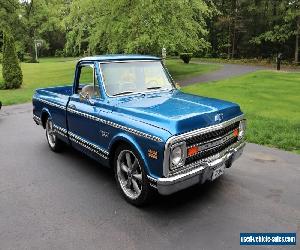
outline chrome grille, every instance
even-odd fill
[[[234,143],[238,141],[237,137],[233,137],[233,130],[239,128],[239,122],[234,122],[236,123],[231,124],[224,128],[193,137],[186,140],[187,148],[194,146],[200,146],[200,151],[196,154],[187,158],[185,164],[187,165],[199,160],[212,156],[225,149]]]
[[[187,147],[197,144],[208,142],[217,138],[220,137],[224,136],[235,129],[239,127],[239,122],[240,121],[236,122],[227,126],[227,127],[217,130],[213,131],[203,134],[187,139],[186,142]]]
[[[237,142],[237,137],[234,137],[219,145],[215,147],[213,147],[203,151],[200,151],[200,153],[193,156],[187,158],[185,164],[189,164],[191,163],[208,157],[214,155],[230,146],[232,144],[236,142]]]
[[[233,147],[239,143],[238,139],[234,136],[233,131],[238,128],[240,121],[244,119],[244,114],[234,118],[226,121],[222,123],[213,125],[208,127],[196,129],[188,132],[170,137],[167,141],[165,147],[163,167],[163,174],[165,177],[172,176],[189,171],[202,165],[204,166],[208,162],[212,161],[217,158],[222,154],[226,153]],[[170,168],[170,160],[171,148],[174,144],[185,141],[186,143],[187,150],[194,146],[200,147],[200,151],[194,155],[186,158],[184,166],[176,168]]]

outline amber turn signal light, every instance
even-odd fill
[[[199,152],[199,148],[196,146],[192,146],[194,147],[188,148],[187,152],[187,156],[189,157],[198,153]]]
[[[233,131],[233,135],[234,137],[238,137],[239,133],[239,130],[238,129],[234,129]]]

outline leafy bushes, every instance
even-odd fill
[[[14,39],[11,35],[5,34],[4,33],[3,46],[3,69],[2,71],[4,82],[0,88],[9,89],[19,88],[22,84],[23,78],[22,72],[20,67],[14,43]]]
[[[23,60],[22,62],[29,63],[34,63],[35,62],[35,58],[34,60],[31,55],[29,54],[31,53],[24,53]]]
[[[188,64],[189,63],[191,59],[193,54],[191,53],[181,53],[180,55],[180,59],[182,59],[184,63]]]
[[[55,57],[64,57],[65,54],[63,50],[58,50],[58,48],[55,52]]]

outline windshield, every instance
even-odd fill
[[[138,61],[136,62],[121,62],[101,63],[100,66],[101,68],[106,91],[109,96],[114,96],[133,93],[139,93],[148,91],[159,90],[169,90],[173,89],[171,81],[165,71],[160,61]]]

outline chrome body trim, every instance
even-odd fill
[[[164,155],[163,170],[163,175],[168,178],[170,171],[170,162],[169,164],[170,156],[170,149],[172,145],[181,141],[203,134],[220,129],[224,128],[234,123],[243,119],[244,119],[244,114],[219,124],[214,125],[204,128],[197,129],[189,132],[178,135],[173,136],[168,139],[165,145]],[[185,168],[185,167],[186,166],[182,167]]]
[[[237,159],[242,153],[245,146],[245,141],[238,141],[232,147],[225,150],[222,154],[218,153],[213,157],[209,157],[209,160],[205,162],[204,161],[200,162],[192,163],[197,167],[192,170],[169,177],[165,178],[159,178],[156,180],[157,184],[157,189],[160,194],[164,195],[168,195],[178,191],[194,185],[198,183],[202,183],[209,179],[213,170],[222,165],[227,163],[231,163]]]
[[[70,140],[77,143],[91,151],[97,154],[103,158],[106,159],[108,159],[109,152],[101,148],[93,143],[91,143],[87,141],[81,137],[69,131],[68,133]]]
[[[184,168],[172,173],[170,176],[175,176],[179,174],[186,173],[196,168],[200,165],[204,165],[208,163],[216,160],[223,157],[224,156],[229,152],[233,150],[237,147],[238,147],[242,144],[244,144],[244,140],[241,140],[231,145],[225,149],[220,152],[216,153],[216,154],[203,159],[198,160],[187,165],[185,165],[185,168]]]
[[[93,152],[105,159],[108,159],[109,152],[92,143],[91,143],[79,136],[71,132],[68,132],[67,129],[61,127],[55,124],[54,125],[54,129],[56,133],[64,137],[68,138],[72,141]]]
[[[43,124],[42,123],[41,118],[35,115],[33,115],[33,120],[39,125]]]
[[[108,157],[102,154],[98,151],[86,145],[80,141],[75,138],[71,137],[70,136],[70,140],[78,144],[92,152],[107,160],[108,158]]]
[[[149,175],[147,175],[147,178],[151,181],[155,183],[157,183],[157,179],[154,178]]]
[[[44,103],[51,106],[64,110],[66,110],[66,107],[62,105],[47,101],[43,99],[35,97],[33,97],[33,99]]]
[[[231,133],[233,132],[231,131],[225,135],[221,136],[217,138],[215,138],[211,140],[199,143],[194,144],[187,147],[187,149],[194,147],[200,147],[201,145],[201,150],[204,150],[211,147],[217,146],[228,140],[233,138],[235,136]]]
[[[64,137],[68,138],[67,130],[61,127],[56,125],[55,123],[54,126],[54,131],[58,134]]]
[[[175,165],[171,162],[170,161],[170,166],[169,166],[172,171],[179,168],[183,167],[186,159],[187,157],[187,153],[186,142],[184,141],[182,142],[180,142],[172,145],[170,149],[170,155],[171,153],[174,149],[174,148],[178,147],[178,146],[182,148],[183,152],[182,158],[180,162],[176,165]]]
[[[115,128],[117,128],[133,134],[151,140],[158,142],[163,142],[163,140],[161,138],[145,133],[132,128],[127,127],[110,121],[99,118],[95,116],[90,115],[76,110],[68,107],[67,111],[73,113],[80,115],[84,117],[92,120],[97,121]]]
[[[159,59],[133,59],[131,60],[108,60],[99,61],[97,62],[105,64],[114,63],[123,63],[138,62],[149,62],[162,61]]]

